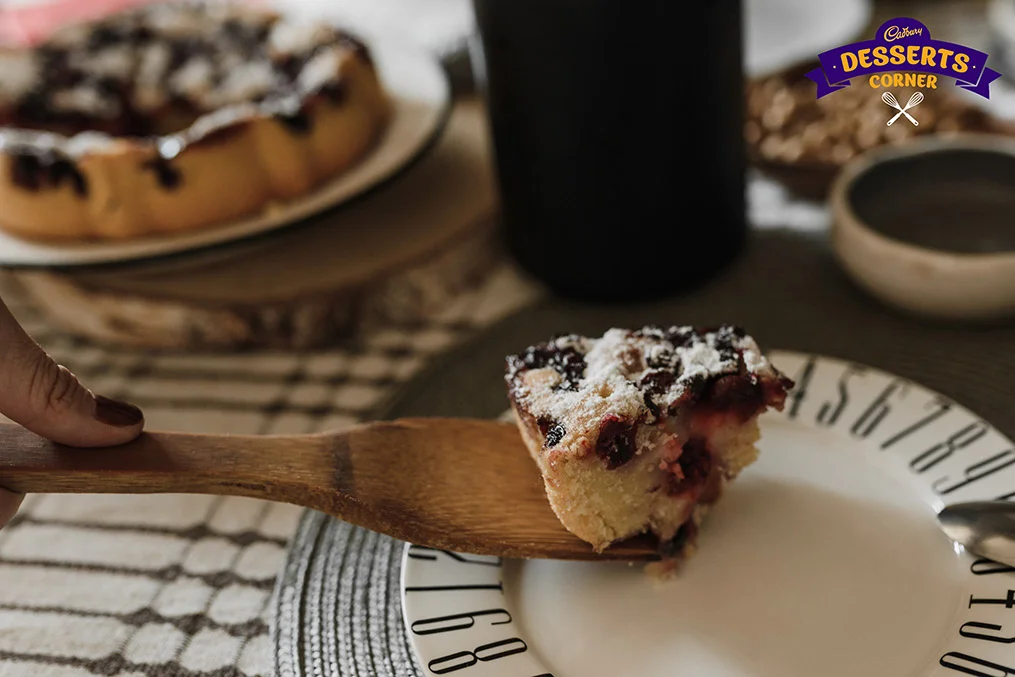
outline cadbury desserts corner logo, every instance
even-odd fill
[[[985,65],[989,55],[983,52],[954,43],[932,39],[929,31],[924,24],[911,18],[899,17],[885,22],[880,26],[873,39],[852,43],[819,54],[820,67],[806,74],[817,86],[817,99],[849,86],[851,79],[864,78],[872,88],[909,87],[936,89],[938,78],[954,79],[956,86],[989,99],[989,85],[1002,75]]]

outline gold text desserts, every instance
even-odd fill
[[[388,121],[388,103],[367,47],[354,37],[329,25],[285,18],[265,10],[223,3],[154,3],[94,21],[68,25],[31,50],[0,50],[0,228],[32,240],[126,239],[144,235],[197,230],[260,212],[271,202],[295,199],[359,162],[376,142]]]
[[[771,365],[752,338],[737,328],[724,326],[709,331],[678,325],[670,328],[611,329],[598,339],[566,334],[507,358],[506,378],[509,397],[527,447],[541,470],[549,503],[566,528],[601,552],[612,543],[649,531],[658,536],[662,555],[679,559],[689,554],[707,507],[718,500],[726,483],[757,458],[758,416],[768,408],[781,410],[792,382]]]

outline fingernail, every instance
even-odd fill
[[[10,521],[18,511],[26,495],[0,488],[0,528],[7,526]]]
[[[129,403],[97,395],[95,399],[95,406],[94,417],[101,422],[111,426],[126,427],[135,425],[143,421],[143,413],[139,408]]]

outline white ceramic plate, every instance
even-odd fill
[[[384,85],[393,99],[393,118],[378,145],[359,164],[301,199],[272,207],[260,215],[191,233],[169,236],[151,237],[123,242],[93,242],[77,244],[52,244],[31,242],[0,232],[0,266],[75,266],[128,261],[170,255],[247,238],[289,225],[362,194],[396,175],[424,152],[441,132],[450,110],[450,86],[442,66],[426,51],[392,41],[370,40],[369,45]]]
[[[1015,451],[1012,442],[967,410],[918,385],[876,370],[822,357],[774,351],[773,361],[798,383],[783,413],[764,414],[760,459],[734,482],[701,531],[698,551],[674,580],[659,584],[646,577],[640,565],[504,560],[407,547],[403,571],[403,618],[424,674],[472,677],[674,677],[942,677],[1015,675],[1015,571],[966,554],[938,529],[934,513],[947,503],[1015,496]]]
[[[985,16],[981,21],[988,30],[978,42],[968,41],[964,44],[986,51],[988,55],[987,65],[1002,73],[1002,77],[991,83],[988,99],[962,88],[954,87],[950,90],[966,102],[979,108],[988,114],[1007,122],[1015,121],[1015,85],[1011,79],[1012,66],[1015,61],[1015,3],[1010,0],[990,0],[986,3]]]
[[[756,77],[766,75],[805,61],[816,59],[821,52],[856,40],[871,37],[860,35],[872,17],[872,2],[868,0],[749,0],[744,4],[745,22],[745,69],[749,76]]]

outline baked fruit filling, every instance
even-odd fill
[[[138,235],[190,230],[257,213],[273,201],[296,198],[356,163],[373,146],[386,125],[390,107],[368,48],[352,34],[325,23],[295,19],[245,4],[211,1],[152,3],[95,20],[67,25],[32,49],[0,49],[0,203],[0,227],[32,239],[129,238]]]
[[[719,499],[727,483],[757,459],[758,417],[769,408],[781,410],[792,383],[767,360],[754,339],[732,325],[709,329],[647,326],[637,330],[609,329],[600,339],[566,334],[507,358],[505,375],[509,397],[525,443],[542,474],[549,503],[565,527],[600,552],[614,543],[649,531],[658,538],[663,557],[677,559],[690,555],[707,508]]]

